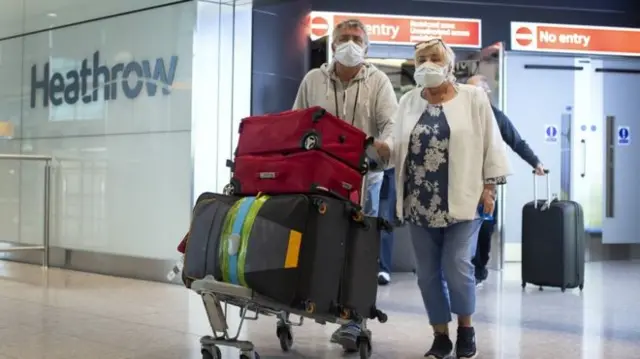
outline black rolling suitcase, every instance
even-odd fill
[[[349,240],[350,229],[355,224],[351,214],[353,206],[349,202],[329,196],[296,194],[275,196],[237,197],[211,193],[201,195],[194,209],[194,215],[186,244],[184,272],[185,284],[190,287],[191,282],[211,275],[218,281],[248,288],[285,306],[304,308],[307,303],[313,303],[314,312],[329,313],[336,310],[340,279],[343,274],[342,265],[346,260],[346,244]]]
[[[583,289],[584,283],[585,253],[584,245],[585,237],[583,210],[579,203],[572,201],[552,199],[551,195],[548,170],[546,176],[547,188],[547,200],[538,200],[537,182],[534,173],[534,201],[528,203],[523,207],[522,218],[522,288],[528,283],[542,287],[554,287],[561,288],[563,292],[568,288],[577,288]]]
[[[217,281],[246,287],[285,306],[320,315],[367,318],[387,318],[376,307],[377,282],[376,278],[380,231],[386,227],[386,222],[378,218],[364,217],[358,206],[331,191],[318,189],[318,195],[290,195],[247,197],[237,197],[205,192],[197,199],[190,231],[186,237],[183,278],[185,285],[189,288],[193,281],[212,275]]]

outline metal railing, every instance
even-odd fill
[[[0,248],[0,253],[5,252],[34,251],[43,251],[42,267],[49,268],[50,235],[51,196],[51,172],[53,157],[42,155],[22,155],[0,154],[0,160],[12,160],[23,161],[44,162],[44,204],[43,245],[26,245]]]

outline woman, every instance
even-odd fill
[[[477,355],[474,330],[471,319],[475,309],[475,291],[474,268],[471,262],[481,222],[481,211],[493,214],[496,186],[504,183],[509,171],[507,156],[487,95],[478,87],[456,84],[453,74],[454,53],[440,38],[416,44],[415,60],[416,68],[414,77],[419,87],[402,96],[396,115],[394,137],[387,143],[375,142],[381,157],[390,159],[396,170],[397,215],[409,225],[416,258],[418,282],[429,319],[434,331],[434,342],[425,357],[435,359],[447,358],[455,350],[456,358],[473,358]],[[455,348],[448,332],[448,324],[452,319],[451,312],[457,315],[458,327]]]

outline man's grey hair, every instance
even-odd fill
[[[364,24],[360,20],[356,19],[348,19],[343,21],[336,25],[332,33],[332,40],[334,44],[338,40],[343,29],[358,28],[362,30],[364,34],[364,43],[365,47],[369,47],[369,40],[367,30]]]

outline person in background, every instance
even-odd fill
[[[388,158],[395,169],[397,200],[396,214],[407,223],[416,259],[418,283],[430,323],[434,331],[434,342],[424,357],[435,359],[448,358],[454,351],[457,358],[474,358],[478,355],[472,318],[475,311],[476,295],[472,259],[481,222],[481,208],[484,213],[492,213],[495,202],[496,186],[506,183],[506,177],[510,172],[506,151],[487,95],[479,88],[464,84],[457,84],[453,75],[454,53],[440,38],[434,38],[416,45],[415,56],[416,70],[414,76],[419,87],[405,94],[400,100],[398,112],[394,115],[395,125],[392,141],[375,143],[381,157]],[[457,336],[455,348],[449,334],[449,325],[453,313],[457,315]]]
[[[520,157],[534,168],[537,175],[544,175],[544,167],[529,145],[522,139],[519,133],[507,116],[503,112],[493,105],[491,105],[492,110],[497,122],[503,141]],[[476,252],[473,261],[475,268],[476,285],[480,285],[487,279],[488,275],[487,265],[490,259],[491,243],[491,238],[495,228],[497,216],[497,206],[496,204],[493,215],[493,220],[486,220],[483,222],[479,232]],[[488,95],[491,91],[486,76],[476,75],[467,80],[467,84],[481,87]]]
[[[336,116],[364,131],[367,135],[375,137],[378,147],[380,142],[390,138],[393,131],[393,115],[397,108],[397,98],[390,80],[385,73],[366,61],[366,57],[369,41],[364,24],[355,18],[338,23],[333,31],[331,44],[333,55],[332,61],[308,72],[300,86],[292,109],[302,109],[314,106],[321,106]],[[368,173],[366,180],[366,197],[364,205],[365,215],[378,216],[380,193],[383,177],[382,171]],[[331,342],[341,344],[346,351],[358,351],[358,338],[361,333],[360,323],[349,323],[338,328],[331,338]]]
[[[395,213],[396,201],[395,170],[393,168],[385,170],[381,192],[380,201],[380,216],[391,223],[395,223],[396,218]],[[390,272],[391,274],[392,254],[394,235],[393,230],[388,232],[384,230],[381,234],[381,241],[379,261],[378,285],[387,285],[391,282]]]

